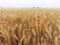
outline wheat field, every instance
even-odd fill
[[[56,9],[50,8],[52,9],[40,8],[0,8],[0,45],[60,45],[60,9]]]

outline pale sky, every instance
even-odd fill
[[[0,0],[0,7],[9,8],[9,7],[12,8],[10,7],[15,8],[19,8],[24,7],[22,8],[27,7],[34,7],[47,8],[60,8],[60,0]]]

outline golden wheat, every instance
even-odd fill
[[[18,9],[12,9],[14,8],[10,9],[9,9],[4,8],[0,9],[0,45],[60,45],[59,41],[60,43],[60,9],[46,9],[34,8],[30,9],[32,8],[26,9],[28,8],[24,9],[26,8]],[[37,17],[39,16],[39,20],[41,20],[39,22],[37,21],[38,19]],[[39,28],[38,26],[39,24]]]

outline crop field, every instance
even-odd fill
[[[51,9],[43,8],[0,8],[0,45],[60,45],[60,9],[56,9],[52,8]]]

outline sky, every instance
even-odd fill
[[[0,0],[0,7],[9,8],[19,8],[30,7],[34,7],[47,8],[60,8],[60,0]]]

